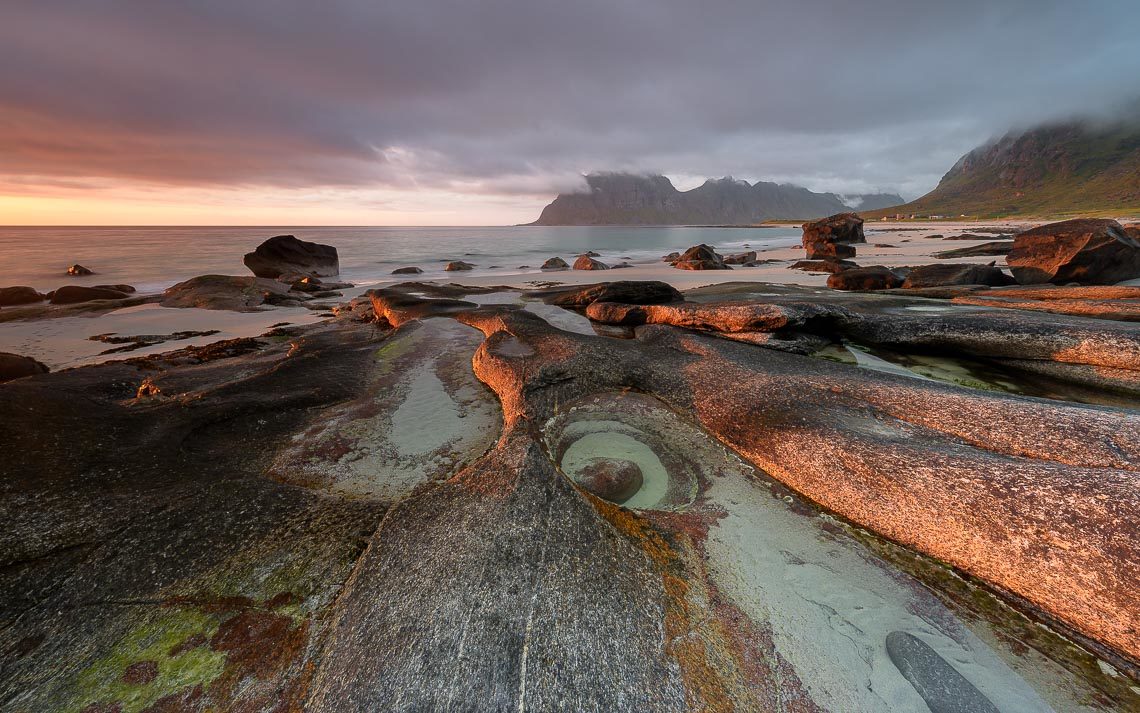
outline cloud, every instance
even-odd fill
[[[423,190],[531,197],[581,186],[581,173],[602,170],[658,171],[673,176],[718,176],[785,181],[844,194],[886,189],[913,197],[931,188],[963,151],[1009,128],[1064,116],[1108,111],[1136,88],[1140,67],[1133,29],[1140,24],[1140,6],[1131,0],[1079,3],[1025,0],[922,3],[900,0],[793,2],[643,0],[517,1],[420,0],[413,2],[271,0],[107,0],[7,1],[0,10],[0,170],[7,186],[105,180],[180,186]]]

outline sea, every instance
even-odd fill
[[[549,257],[559,256],[571,263],[576,255],[593,250],[603,262],[655,263],[668,253],[706,242],[723,253],[794,245],[800,241],[800,229],[785,227],[735,228],[697,227],[549,227],[545,226],[461,227],[14,227],[0,226],[0,286],[27,285],[46,292],[65,284],[130,284],[142,293],[157,292],[190,277],[205,274],[249,275],[241,257],[269,237],[286,234],[338,248],[342,279],[362,286],[410,278],[390,274],[396,267],[419,266],[425,273],[413,279],[492,275],[542,274],[538,267]],[[477,266],[472,272],[448,273],[442,270],[448,261],[461,260]],[[66,268],[76,262],[97,273],[83,279],[65,276]]]

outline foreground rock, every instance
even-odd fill
[[[831,274],[827,280],[827,286],[833,289],[842,290],[879,290],[900,287],[903,283],[903,279],[895,272],[883,266],[869,266],[849,269]]]
[[[1067,286],[1063,287],[1023,287],[998,290],[977,291],[967,295],[953,296],[953,301],[957,304],[1010,308],[1122,321],[1140,321],[1140,287]]]
[[[87,287],[72,285],[57,288],[51,295],[50,301],[54,305],[67,305],[98,300],[116,300],[128,297],[127,293],[105,288]]]
[[[855,213],[841,213],[803,225],[802,244],[806,251],[808,260],[833,258],[838,259],[854,257],[856,253],[854,244],[866,242],[863,230],[863,220]]]
[[[45,300],[45,296],[37,292],[34,288],[26,286],[15,286],[11,287],[0,288],[0,306],[15,306],[38,303]]]
[[[339,274],[339,258],[335,247],[300,240],[290,234],[273,237],[265,241],[252,252],[245,255],[243,259],[244,264],[259,278],[276,278],[283,274],[297,273],[319,277],[334,276]]]
[[[35,375],[49,372],[49,367],[30,357],[6,352],[0,352],[0,383]]]
[[[752,327],[844,336],[877,330],[909,344],[969,331],[971,340],[1040,355],[1082,344],[1123,345],[1132,326],[1005,310],[949,309],[954,320],[924,331],[926,315],[905,310],[920,300],[761,285],[691,291],[682,305],[634,306],[686,324],[640,326],[632,339],[610,339],[560,330],[516,302],[477,305],[460,286],[407,284],[370,293],[376,322],[337,321],[216,349],[213,358],[156,357],[39,375],[0,387],[0,430],[9,446],[0,462],[0,639],[0,708],[18,710],[373,710],[830,711],[937,710],[947,699],[929,683],[960,673],[950,699],[981,705],[971,687],[1004,712],[1128,708],[1134,701],[1128,674],[1108,675],[1078,640],[1122,671],[1140,658],[1134,585],[1139,573],[1140,419],[1134,411],[981,391],[713,338],[713,328]],[[621,496],[643,481],[622,508],[583,491],[578,482],[605,459]],[[1030,350],[1032,327],[1055,330],[1048,350]],[[990,586],[1035,617],[1027,620],[994,599]],[[914,632],[930,651],[894,633]]]
[[[290,287],[276,280],[254,277],[214,275],[203,275],[177,284],[164,291],[160,304],[165,307],[244,311],[255,310],[288,294]]]
[[[1037,227],[1016,235],[1013,246],[1007,257],[1007,264],[1019,284],[1070,283],[1105,285],[1140,277],[1140,242],[1128,234],[1120,224],[1113,220],[1095,219],[1077,219]]]
[[[686,270],[718,270],[731,269],[724,261],[721,255],[716,252],[710,245],[702,244],[691,247],[671,262],[674,268]]]
[[[577,257],[573,265],[573,270],[606,270],[610,267],[602,262],[587,254],[584,254]]]
[[[530,293],[541,298],[547,303],[565,307],[584,308],[595,302],[616,302],[635,305],[660,304],[683,301],[683,296],[677,289],[667,283],[656,281],[615,281],[586,287]]]
[[[922,266],[911,268],[901,286],[909,289],[961,285],[1003,286],[1013,284],[1014,280],[992,264],[988,265],[968,265],[947,263]]]

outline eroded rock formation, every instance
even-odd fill
[[[653,287],[586,287],[571,304],[638,325],[628,340],[593,335],[580,315],[506,292],[487,305],[465,297],[494,290],[408,283],[375,291],[332,321],[278,335],[20,379],[0,387],[0,429],[9,457],[0,462],[0,602],[0,707],[18,710],[217,709],[387,710],[391,709],[817,711],[943,710],[955,700],[1002,710],[1078,710],[1089,700],[1124,707],[1140,656],[1134,587],[1139,576],[1140,421],[1133,410],[1011,395],[807,356],[843,341],[1128,370],[1140,349],[1135,324],[948,305],[945,314],[913,310],[929,300],[740,284],[690,291],[685,302],[639,305],[596,299],[665,292]],[[999,604],[981,585],[1006,592],[1021,609],[1068,633],[1118,668],[1109,676],[1092,656]],[[932,676],[956,684],[942,691],[926,684]]]

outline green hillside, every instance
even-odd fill
[[[1093,124],[1078,122],[1040,126],[1025,132],[1009,134],[998,141],[980,147],[963,156],[932,191],[919,199],[896,207],[866,212],[864,217],[875,218],[893,214],[957,217],[964,214],[972,218],[990,218],[1016,216],[1140,215],[1140,123]]]

